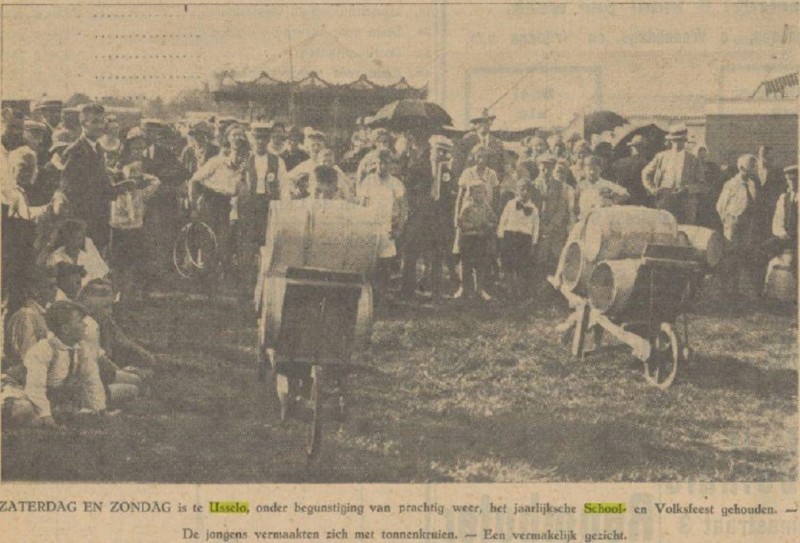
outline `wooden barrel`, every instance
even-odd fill
[[[611,316],[620,314],[627,308],[635,285],[639,270],[642,264],[641,259],[625,259],[619,260],[605,261],[597,264],[591,276],[588,289],[589,293],[589,300],[592,307],[603,313]]]
[[[797,302],[797,278],[791,267],[791,255],[782,255],[771,260],[768,266],[764,293],[767,298],[783,302]]]
[[[585,293],[588,282],[595,264],[587,261],[583,255],[582,244],[578,241],[572,241],[565,246],[563,253],[562,283],[568,290],[579,293]]]
[[[334,200],[305,200],[273,201],[270,206],[265,252],[267,260],[265,270],[268,275],[285,275],[287,268],[309,268],[350,273],[369,274],[374,268],[378,251],[378,235],[383,225],[373,210],[344,201]]]
[[[261,344],[273,348],[277,346],[283,317],[285,295],[287,290],[288,280],[282,277],[266,277],[264,284],[259,332],[259,339]],[[354,340],[357,348],[366,348],[371,340],[373,328],[374,312],[372,287],[364,284],[360,289],[357,311],[355,322]]]
[[[640,257],[648,244],[678,245],[678,232],[677,223],[673,215],[666,211],[637,206],[612,206],[592,210],[586,218],[582,237],[584,257],[588,262],[595,262]]]
[[[725,246],[724,237],[718,232],[708,228],[691,225],[679,225],[678,230],[679,242],[696,250],[701,254],[703,261],[709,268],[713,268],[717,266],[723,257]]]

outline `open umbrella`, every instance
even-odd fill
[[[435,130],[447,125],[452,125],[452,118],[442,107],[434,103],[418,99],[402,99],[390,103],[383,107],[369,120],[368,125],[373,128],[378,127],[387,128],[396,131],[400,131],[419,128],[425,128]]]
[[[628,124],[628,120],[616,113],[611,111],[604,110],[590,113],[585,116],[584,121],[584,138],[589,141],[592,134],[601,134],[606,131],[613,131],[616,127]]]

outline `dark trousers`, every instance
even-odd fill
[[[203,195],[203,201],[199,215],[200,220],[207,224],[213,231],[216,237],[217,249],[216,253],[201,281],[206,289],[215,292],[223,272],[229,275],[233,270],[234,242],[232,225],[230,219],[231,206],[229,197],[212,192],[207,190]]]
[[[486,237],[478,235],[462,234],[460,240],[460,252],[462,264],[463,284],[462,286],[465,292],[471,292],[473,283],[472,279],[474,271],[475,277],[475,288],[477,292],[485,289],[487,276],[490,264],[489,257],[489,241]]]
[[[510,294],[516,298],[523,299],[531,297],[535,274],[535,261],[531,235],[518,232],[505,232],[501,244],[501,259]]]

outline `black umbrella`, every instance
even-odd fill
[[[585,116],[584,121],[584,137],[588,142],[592,134],[601,134],[606,131],[613,131],[616,127],[628,124],[628,120],[616,113],[611,111],[604,110],[590,113]]]
[[[452,118],[442,107],[434,103],[418,99],[402,99],[388,104],[380,109],[368,122],[369,127],[382,127],[397,131],[421,128],[438,129],[443,126],[452,125]]]
[[[630,153],[628,145],[635,135],[640,135],[644,140],[644,144],[641,152],[644,157],[649,160],[658,152],[664,149],[665,138],[667,131],[652,123],[647,125],[641,126],[633,129],[619,139],[614,148],[614,158],[618,159],[629,155]]]

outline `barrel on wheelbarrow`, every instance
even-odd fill
[[[265,264],[261,270],[268,275],[285,275],[288,268],[305,268],[357,274],[368,276],[376,264],[378,245],[378,234],[383,225],[372,208],[367,208],[341,200],[304,200],[273,201],[270,206],[265,249]]]
[[[673,215],[666,211],[637,206],[612,206],[592,210],[586,217],[582,235],[582,245],[583,257],[589,262],[595,263],[604,260],[614,260],[640,257],[647,246],[652,244],[671,245],[678,245],[678,225]]]
[[[261,306],[260,340],[262,345],[280,350],[288,356],[297,358],[326,357],[344,357],[350,349],[365,347],[371,337],[373,316],[372,290],[367,279],[374,269],[378,251],[378,234],[383,225],[372,210],[343,201],[316,200],[277,201],[270,209],[266,244],[263,250],[256,296]]]
[[[260,343],[265,346],[274,349],[279,347],[285,337],[280,335],[284,322],[284,316],[287,288],[293,281],[284,277],[271,277],[266,280],[262,299],[260,335]],[[368,284],[353,284],[348,290],[353,290],[351,295],[355,300],[355,320],[347,323],[347,315],[344,315],[342,323],[347,325],[342,337],[352,335],[349,345],[356,349],[362,349],[368,346],[372,335],[374,312],[372,287]],[[343,303],[345,307],[352,307],[346,296],[334,296],[339,303]],[[308,300],[310,305],[311,293],[307,289],[305,294],[300,296],[300,304]],[[297,300],[291,300],[292,288],[289,288],[290,298],[290,305],[297,305]],[[314,330],[300,333],[315,334]],[[338,338],[333,342],[338,343]],[[303,322],[297,322],[298,326]]]

